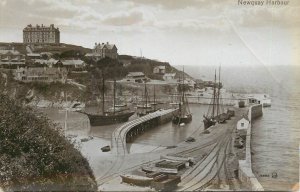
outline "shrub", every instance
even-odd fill
[[[32,109],[18,105],[6,96],[0,94],[0,187],[5,189],[22,190],[85,190],[89,191],[96,190],[96,185],[94,176],[90,167],[86,159],[82,157],[81,153],[77,150],[59,133],[59,129],[52,124],[44,117],[37,117],[35,113]]]

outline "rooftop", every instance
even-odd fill
[[[176,73],[165,73],[164,76],[175,77]]]
[[[13,55],[20,55],[20,52],[16,50],[0,50],[0,55],[4,55],[8,54]]]
[[[24,71],[26,75],[46,75],[61,74],[59,73],[64,72],[67,70],[64,68],[59,68],[61,69],[55,68],[38,67],[33,67],[35,68],[20,68],[15,71],[19,72],[23,72]]]
[[[129,72],[127,76],[144,76],[144,73],[142,72]]]
[[[84,65],[84,61],[80,60],[81,59],[77,60],[74,59],[70,60],[64,60],[60,61],[64,64],[62,65]]]
[[[34,26],[30,24],[28,25],[23,29],[25,30],[40,29],[44,30],[42,29],[49,30],[47,29],[59,30],[59,28],[55,28],[54,25],[55,24],[50,24],[50,26],[44,26],[43,24],[41,25],[36,24],[35,26]]]
[[[109,44],[109,42],[105,43],[97,43],[99,44],[95,43],[94,49],[103,49],[104,48],[109,49],[113,49],[114,47],[117,48],[115,45],[116,44]]]

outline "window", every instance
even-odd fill
[[[244,123],[241,123],[241,127],[244,127]]]

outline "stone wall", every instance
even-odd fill
[[[263,115],[262,108],[262,104],[257,104],[259,105],[255,105],[250,107],[248,117],[251,121]]]
[[[251,151],[251,135],[252,121],[259,117],[263,115],[262,110],[262,105],[260,104],[258,105],[250,106],[248,113],[248,117],[251,121],[250,122],[249,128],[247,130],[246,141],[246,145],[245,147],[246,151],[245,160],[239,160],[239,178],[243,183],[247,184],[250,189],[254,191],[263,191],[264,189],[255,176],[252,171]]]

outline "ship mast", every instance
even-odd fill
[[[220,111],[220,66],[219,68],[219,77],[217,78],[219,78],[218,82],[217,97],[217,117],[219,115]]]
[[[154,99],[153,97],[154,103],[154,110],[156,110],[156,101],[155,88],[155,83],[153,88],[154,96],[153,94]]]
[[[215,112],[216,98],[216,69],[215,72],[215,79],[214,83],[213,96],[213,103],[212,114],[212,118],[214,118]]]
[[[179,90],[176,90],[181,92],[181,87],[182,89],[181,82],[182,75],[179,75],[179,81],[177,89]],[[179,94],[177,96],[177,101],[179,96],[179,113],[181,117],[181,95]]]
[[[184,65],[183,67],[183,83],[182,94],[182,98],[183,108],[182,108],[184,111],[185,107],[184,103],[185,101],[185,97],[184,99],[185,93],[185,84],[184,80],[185,82],[184,71]],[[185,112],[182,113],[181,111],[181,115]]]
[[[115,91],[116,87],[116,81],[114,78],[113,92],[113,112],[115,115],[115,99],[116,95]]]
[[[148,97],[146,85],[146,82],[144,82],[144,86],[145,88],[144,92],[145,100],[145,104],[144,108],[146,109],[146,114],[147,112],[148,102],[148,98],[146,97]]]
[[[104,115],[105,111],[104,107],[105,103],[105,96],[104,91],[105,87],[104,89],[105,83],[104,73],[102,69],[102,112]]]

